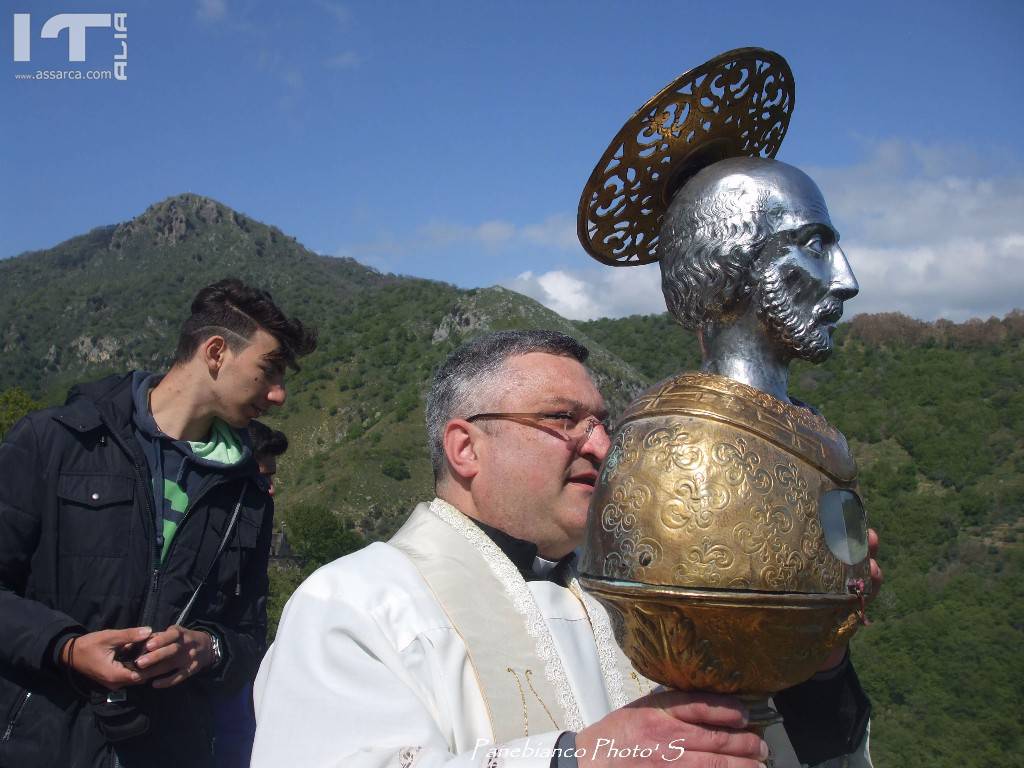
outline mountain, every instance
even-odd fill
[[[99,228],[48,249],[0,261],[0,422],[33,399],[49,404],[61,402],[70,383],[136,367],[160,370],[167,364],[190,300],[201,286],[231,274],[269,289],[286,311],[320,327],[321,345],[288,380],[289,402],[267,421],[288,434],[292,446],[281,463],[277,514],[306,560],[305,569],[272,569],[271,611],[276,616],[303,572],[365,540],[387,537],[400,523],[413,502],[430,494],[431,478],[423,427],[423,395],[433,370],[459,342],[487,329],[548,327],[574,334],[591,348],[594,372],[614,411],[649,384],[699,363],[697,343],[663,314],[573,324],[530,299],[500,288],[463,290],[447,284],[378,273],[351,260],[318,256],[278,230],[198,195],[180,195],[156,204],[127,223]],[[983,321],[922,323],[900,315],[860,315],[836,330],[837,352],[825,364],[793,366],[793,393],[816,406],[847,435],[861,466],[861,487],[871,522],[880,532],[886,585],[869,613],[875,622],[853,640],[860,676],[874,703],[872,742],[876,765],[984,767],[1011,764],[1024,750],[1024,652],[1024,314]]]
[[[319,327],[321,342],[317,352],[301,361],[303,371],[289,378],[289,402],[266,420],[287,433],[292,445],[279,477],[283,504],[322,503],[369,537],[388,536],[412,503],[431,492],[432,480],[422,424],[424,394],[433,369],[465,338],[486,329],[542,327],[578,334],[576,326],[532,300],[501,288],[462,290],[443,283],[381,274],[354,261],[317,255],[274,227],[262,224],[209,198],[186,193],[157,203],[129,222],[97,229],[51,248],[0,261],[0,392],[16,385],[43,402],[60,403],[73,382],[133,368],[165,369],[191,299],[200,287],[231,274],[268,289],[285,311]],[[635,370],[594,342],[591,359],[599,383],[613,405],[622,407],[647,381]]]
[[[282,298],[294,299],[296,312],[325,314],[323,302],[343,301],[363,291],[390,285],[396,281],[346,259],[334,259],[315,255],[276,228],[255,221],[211,199],[189,194],[163,200],[129,222],[97,229],[48,249],[0,261],[0,350],[5,364],[0,369],[0,388],[18,383],[37,393],[58,397],[60,388],[83,375],[109,370],[160,365],[166,362],[189,303],[198,288],[228,274],[255,281]]]

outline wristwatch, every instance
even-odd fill
[[[223,657],[219,636],[213,632],[207,632],[211,640],[211,648],[213,656],[213,661],[210,668],[215,669],[221,664]]]

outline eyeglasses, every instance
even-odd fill
[[[539,428],[557,432],[564,440],[586,442],[599,425],[608,434],[611,428],[611,418],[600,419],[592,415],[581,416],[571,412],[509,412],[497,413],[481,413],[468,417],[465,421],[472,422],[483,419],[502,419],[515,421]]]

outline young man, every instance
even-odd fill
[[[0,715],[7,714],[0,740],[0,764],[23,766],[213,766],[209,692],[238,689],[250,680],[265,648],[266,569],[273,511],[271,498],[256,484],[257,470],[244,430],[250,420],[285,401],[284,370],[316,347],[315,333],[282,313],[269,294],[229,278],[200,290],[182,329],[172,367],[165,376],[137,372],[74,388],[64,406],[33,413],[14,426],[0,448],[0,673]]]

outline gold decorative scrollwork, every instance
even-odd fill
[[[652,494],[650,489],[639,483],[631,476],[627,476],[622,483],[615,487],[612,496],[612,503],[605,505],[601,514],[601,523],[604,529],[618,539],[628,536],[635,528],[637,524],[637,514],[650,502]]]
[[[666,528],[687,531],[693,528],[705,529],[711,526],[715,517],[715,513],[726,508],[730,501],[730,494],[728,489],[720,484],[708,482],[704,474],[696,471],[692,476],[679,478],[672,489],[672,496],[664,501],[660,508],[660,520]]]
[[[656,540],[641,536],[638,524],[640,513],[651,505],[652,493],[650,488],[640,483],[632,476],[626,476],[622,482],[614,487],[611,502],[601,507],[600,523],[604,531],[611,535],[617,546],[605,560],[602,571],[605,576],[613,578],[623,578],[635,573],[641,573],[663,555],[661,546]]]
[[[779,486],[784,490],[784,497],[787,502],[792,505],[797,514],[803,517],[808,516],[813,510],[808,510],[807,481],[802,478],[798,469],[794,463],[776,465],[774,473]]]
[[[682,690],[699,690],[744,694],[776,692],[810,678],[837,642],[846,642],[857,627],[857,601],[853,595],[822,596],[697,590],[613,583],[582,577],[582,585],[606,607],[618,642],[639,673],[649,679]]]
[[[712,539],[704,536],[699,543],[688,550],[684,561],[676,565],[675,574],[677,578],[693,580],[698,580],[710,587],[722,587],[724,582],[723,572],[732,567],[735,559],[733,552],[729,547],[721,543],[714,543]]]
[[[670,465],[682,470],[691,470],[701,465],[704,457],[701,447],[705,439],[702,434],[689,429],[682,425],[673,425],[652,430],[642,439],[642,448],[660,469],[669,469]]]
[[[704,166],[727,157],[748,156],[774,157],[786,133],[795,99],[793,75],[786,61],[776,53],[756,48],[745,48],[724,53],[680,76],[648,101],[626,122],[597,164],[581,195],[577,220],[578,236],[586,251],[597,260],[612,266],[632,266],[656,261],[659,229],[672,194],[685,179]]]
[[[736,486],[737,496],[741,499],[749,498],[754,492],[764,496],[771,493],[774,483],[772,476],[769,472],[761,467],[761,455],[755,450],[748,450],[748,441],[744,438],[737,438],[734,443],[721,442],[714,445],[711,454],[714,461],[726,466],[725,479],[731,485]]]
[[[688,418],[689,429],[697,429],[706,417],[743,425],[750,433],[766,438],[821,469],[840,483],[849,483],[856,477],[856,466],[844,436],[820,415],[807,408],[783,402],[746,384],[715,374],[697,372],[678,375],[657,385],[644,393],[628,407],[620,423],[628,426],[643,417],[669,413]]]
[[[682,391],[670,383],[654,388],[648,396],[655,405],[646,410],[632,405],[618,427],[610,457],[594,491],[580,572],[622,581],[692,588],[740,589],[767,592],[845,595],[848,578],[867,578],[866,563],[846,567],[828,550],[818,516],[820,496],[835,488],[855,489],[855,465],[842,435],[819,419],[821,431],[813,431],[760,405],[748,387],[712,374],[689,374],[673,380],[690,382]],[[783,414],[802,409],[768,398],[774,408]]]

